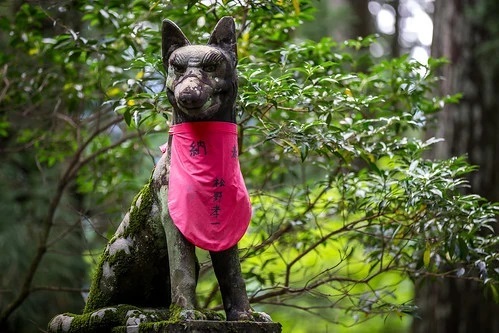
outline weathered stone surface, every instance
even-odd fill
[[[179,322],[173,323],[165,321],[166,322],[149,323],[133,326],[124,327],[124,326],[113,329],[112,333],[194,333],[275,333],[281,333],[281,325],[277,323],[242,322],[218,321],[199,321]]]
[[[87,303],[83,312],[87,314],[103,308],[120,304],[128,304],[140,307],[162,307],[167,308],[170,304],[170,292],[168,255],[165,235],[160,216],[159,203],[156,193],[152,188],[153,178],[137,195],[115,234],[106,247],[102,255],[96,272],[93,278]]]
[[[58,315],[52,319],[48,325],[48,332],[53,333],[110,333],[116,327],[136,326],[146,322],[151,323],[160,322],[169,319],[169,310],[165,308],[140,308],[129,305],[118,305],[99,309],[92,312],[80,315],[67,313]]]

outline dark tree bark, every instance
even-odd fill
[[[467,154],[471,164],[479,166],[479,170],[470,176],[471,192],[479,194],[491,201],[499,201],[499,173],[496,169],[499,165],[499,100],[496,95],[499,88],[499,61],[497,57],[499,36],[499,24],[497,20],[499,5],[496,0],[437,0],[435,4],[434,33],[432,57],[447,57],[451,62],[443,68],[441,73],[444,78],[439,88],[442,95],[463,93],[462,101],[456,105],[447,105],[439,117],[437,127],[430,135],[445,138],[445,142],[438,145],[433,153],[435,158],[445,158]],[[416,283],[416,301],[420,308],[421,319],[414,319],[413,332],[420,333],[499,332],[499,305],[485,295],[481,285],[464,281],[449,280],[441,281],[425,279]]]
[[[436,157],[445,157],[468,154],[470,163],[480,166],[480,170],[471,176],[472,191],[480,194],[493,201],[499,201],[499,174],[496,168],[499,164],[499,118],[497,92],[499,85],[499,61],[496,53],[499,49],[496,43],[499,37],[492,35],[486,25],[495,25],[499,30],[499,23],[492,22],[486,17],[480,19],[479,15],[499,14],[499,5],[493,0],[476,1],[471,0],[463,1],[459,0],[445,1],[436,1],[434,39],[432,53],[433,57],[447,57],[451,63],[443,68],[442,73],[444,80],[440,87],[442,94],[452,94],[460,92],[464,95],[460,104],[446,106],[445,111],[441,113],[436,135],[445,138],[446,142],[440,145],[436,153]]]
[[[361,1],[345,1],[350,7],[352,11],[353,15],[353,19],[351,23],[350,31],[351,35],[350,34],[349,38],[365,37],[374,33],[375,29],[374,21],[372,16],[368,9],[367,2]],[[398,2],[398,0],[395,1]]]
[[[300,28],[299,35],[312,40],[319,40],[324,37],[331,37],[336,41],[341,42],[345,40],[361,37],[365,37],[376,32],[374,20],[368,9],[367,2],[358,0],[353,1],[343,0],[316,0],[312,2],[318,11],[315,14],[315,20],[309,22],[305,22]]]

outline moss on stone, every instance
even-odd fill
[[[158,205],[152,189],[153,177],[149,181],[134,198],[128,213],[125,217],[117,231],[104,250],[99,261],[98,267],[93,276],[88,300],[83,313],[90,313],[100,308],[121,303],[152,307],[167,307],[170,303],[168,257],[165,234],[163,229]],[[105,268],[113,273],[106,276]]]
[[[112,327],[116,326],[121,324],[118,313],[109,308],[110,309],[102,309],[102,316],[91,313],[84,314],[80,315],[70,314],[64,314],[64,315],[73,317],[69,330],[60,330],[54,331],[49,329],[49,332],[66,333],[91,333],[106,332],[110,331]]]
[[[140,232],[139,228],[144,228],[149,221],[150,216],[153,205],[153,197],[151,189],[151,185],[152,179],[145,185],[138,194],[134,198],[130,210],[129,226],[124,231],[123,236],[135,235]]]
[[[162,322],[146,323],[140,324],[138,328],[138,333],[174,333],[190,332],[207,333],[281,333],[281,325],[277,323],[260,323],[248,321],[243,322],[211,321],[183,321],[179,322],[161,321]],[[121,327],[121,328],[113,330],[113,333],[118,333],[127,332],[126,327]]]
[[[104,250],[100,257],[98,265],[96,270],[92,278],[91,286],[87,301],[83,311],[84,314],[92,311],[102,306],[105,306],[106,302],[105,296],[102,292],[99,287],[103,272],[102,269],[103,264],[106,260],[106,255],[105,257],[106,250]]]
[[[68,330],[55,329],[49,325],[49,332],[54,333],[100,333],[111,332],[116,327],[138,324],[155,321],[161,321],[168,318],[168,309],[164,308],[148,309],[143,309],[132,305],[120,304],[120,305],[104,308],[88,313],[80,315],[70,314],[63,314],[63,316],[72,317],[73,319]]]
[[[180,316],[182,309],[181,307],[175,304],[171,304],[169,308],[169,317],[168,321],[171,322],[176,322],[180,320]]]

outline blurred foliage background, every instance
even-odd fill
[[[63,312],[81,313],[92,272],[100,253],[129,206],[132,198],[148,178],[160,153],[157,147],[166,141],[171,109],[164,91],[164,71],[161,63],[159,26],[166,17],[176,22],[193,43],[204,43],[219,17],[231,14],[237,21],[239,62],[239,94],[237,106],[241,144],[241,163],[254,208],[252,225],[240,245],[243,271],[253,307],[270,313],[286,332],[410,332],[420,313],[415,297],[415,282],[426,279],[476,281],[484,298],[499,301],[497,237],[493,230],[498,206],[469,190],[468,175],[476,169],[460,154],[430,159],[432,148],[441,144],[441,139],[427,134],[439,126],[439,116],[444,108],[460,101],[459,90],[438,94],[444,60],[414,56],[430,50],[426,40],[402,36],[401,27],[411,1],[371,1],[354,5],[340,1],[157,1],[71,0],[42,2],[2,1],[0,68],[0,234],[0,332],[43,332],[50,317]],[[205,252],[199,251],[202,267],[198,290],[200,306],[220,309],[221,299]],[[380,17],[383,11],[393,13],[393,31]],[[433,4],[422,0],[420,8],[430,16]]]

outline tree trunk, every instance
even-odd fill
[[[496,0],[437,0],[435,4],[434,31],[432,57],[446,57],[451,62],[443,68],[441,73],[444,79],[439,87],[441,95],[463,93],[462,101],[456,105],[447,105],[439,115],[438,126],[430,135],[444,138],[445,142],[438,145],[433,153],[435,158],[445,158],[467,154],[471,164],[479,166],[479,170],[470,176],[471,192],[479,194],[491,201],[499,201],[499,174],[496,169],[499,164],[499,100],[496,96],[499,86],[498,34],[499,25],[496,18],[499,13],[499,5]],[[499,332],[499,306],[484,294],[483,285],[465,281],[424,279],[416,284],[416,301],[420,308],[421,319],[414,319],[413,332],[422,333]]]

